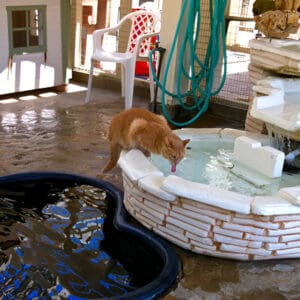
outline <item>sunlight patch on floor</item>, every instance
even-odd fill
[[[76,92],[85,91],[87,90],[87,87],[85,86],[80,85],[72,83],[69,83],[67,89],[67,93],[72,93]]]

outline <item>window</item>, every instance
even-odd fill
[[[9,39],[10,55],[37,52],[46,52],[46,6],[24,6],[20,7],[16,6],[9,6],[7,8]]]

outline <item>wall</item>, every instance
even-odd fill
[[[166,49],[162,65],[162,69],[160,81],[162,84],[166,64],[172,45],[181,11],[183,1],[164,0],[162,10],[162,22],[160,38],[160,46]],[[166,89],[171,92],[175,92],[177,87],[176,76],[175,72],[177,63],[176,59],[178,54],[177,42],[173,54],[173,58],[171,61],[166,83]],[[171,96],[166,95],[166,103],[173,104],[173,100]],[[158,96],[158,101],[161,102],[161,94],[159,91]],[[167,13],[171,11],[173,13]]]
[[[0,94],[4,94],[49,87],[65,84],[62,63],[62,46],[60,8],[60,0],[31,0],[27,1],[9,0],[0,0],[0,38],[1,42],[0,61]],[[46,61],[43,53],[33,53],[13,56],[12,65],[10,70],[8,66],[9,58],[9,49],[8,30],[6,6],[20,6],[22,5],[47,5],[47,46],[48,48]]]

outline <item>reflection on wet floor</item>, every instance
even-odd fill
[[[112,116],[123,109],[124,101],[119,96],[119,91],[115,93],[94,88],[93,101],[85,106],[84,101],[85,94],[84,89],[73,93],[53,95],[47,98],[39,98],[35,100],[19,100],[10,102],[0,101],[0,157],[0,175],[28,171],[61,171],[105,179],[122,189],[122,177],[118,168],[103,177],[100,171],[108,156],[108,144],[106,140],[106,132]],[[182,277],[177,285],[164,299],[240,299],[244,300],[249,299],[300,299],[300,260],[295,259],[261,262],[239,262],[209,257],[192,253],[174,246],[183,263],[183,270]],[[199,121],[191,126],[198,127],[237,127],[237,124],[205,113]],[[134,106],[148,108],[147,99],[134,98]]]
[[[1,174],[17,172],[21,170],[55,170],[77,172],[88,175],[92,174],[89,168],[93,169],[92,176],[99,175],[101,164],[107,152],[106,133],[109,122],[109,116],[106,116],[101,110],[101,105],[78,106],[63,108],[50,108],[30,107],[14,111],[11,106],[9,111],[1,110],[1,120],[0,136],[2,143],[0,144],[1,162]],[[117,180],[120,186],[121,181]]]

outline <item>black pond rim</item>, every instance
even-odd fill
[[[113,222],[117,230],[129,233],[138,237],[155,250],[164,263],[161,273],[151,282],[142,287],[123,295],[115,297],[95,298],[91,300],[103,299],[114,300],[128,300],[132,299],[136,300],[143,299],[156,299],[166,293],[176,281],[178,274],[180,271],[180,264],[178,258],[173,250],[165,241],[150,231],[143,228],[133,226],[126,221],[127,212],[126,211],[123,204],[123,192],[112,184],[106,181],[80,175],[60,172],[23,172],[4,176],[0,176],[0,183],[12,183],[18,181],[27,182],[25,181],[44,180],[71,180],[83,184],[89,185],[103,189],[110,194],[115,201],[116,206],[114,219]]]

